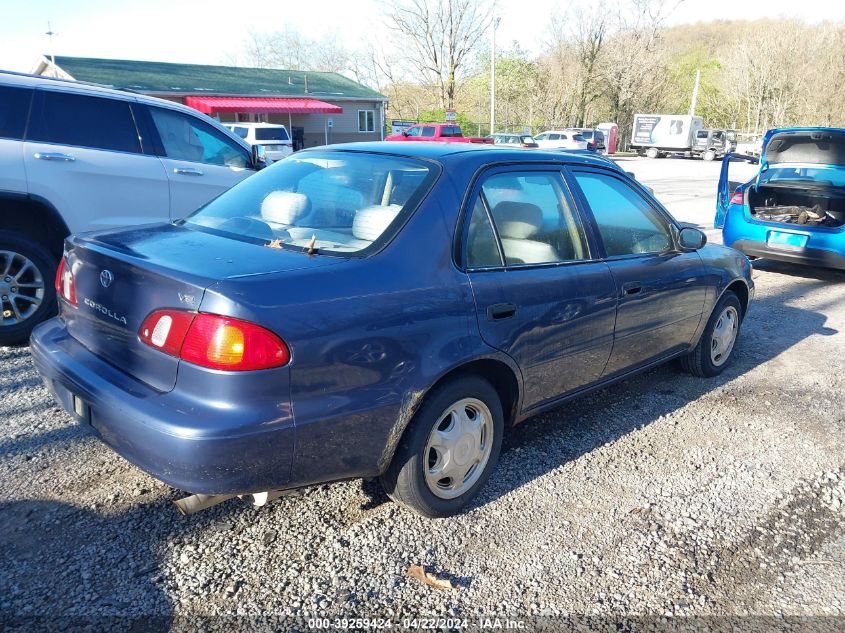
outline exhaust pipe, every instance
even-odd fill
[[[217,495],[196,494],[180,499],[173,501],[174,504],[183,516],[188,516],[209,508],[228,500],[236,496],[231,494],[227,495]]]
[[[241,495],[230,494],[216,495],[196,494],[180,499],[173,501],[174,504],[183,516],[188,516],[209,508],[235,497],[238,497],[251,504],[255,507],[261,507],[274,500],[294,493],[289,490],[275,490]]]

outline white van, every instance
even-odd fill
[[[274,162],[293,154],[292,142],[286,126],[280,124],[260,123],[230,123],[224,125],[241,138],[251,145],[263,145],[266,151],[266,156]]]

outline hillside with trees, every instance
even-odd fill
[[[793,20],[718,21],[666,27],[672,5],[660,0],[630,0],[616,7],[574,4],[551,19],[540,54],[529,54],[518,42],[502,43],[496,54],[496,130],[516,130],[591,126],[604,121],[617,121],[625,144],[635,112],[687,113],[697,72],[701,72],[696,114],[703,116],[707,126],[733,128],[753,136],[780,125],[845,125],[845,23],[808,24]],[[342,72],[379,90],[390,98],[388,118],[428,121],[443,121],[447,106],[457,110],[459,122],[472,134],[489,133],[490,43],[492,4],[483,0],[398,0],[384,4],[383,21],[388,36],[382,44],[367,43],[361,50],[349,51],[338,47],[308,47],[293,32],[256,36],[247,44],[247,61],[263,66],[306,65]],[[310,60],[303,50],[322,50],[323,58]]]

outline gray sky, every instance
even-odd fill
[[[65,55],[214,64],[225,64],[230,55],[239,53],[250,29],[257,31],[274,31],[290,24],[309,37],[316,38],[329,33],[351,47],[380,36],[379,0],[318,0],[303,2],[294,0],[254,1],[250,3],[234,3],[229,0],[0,0],[0,68],[23,71],[30,71],[39,55],[48,52],[47,20],[58,34],[54,40],[54,54]],[[761,16],[780,17],[799,17],[809,22],[828,20],[845,20],[845,3],[828,0],[711,0],[684,0],[671,16],[670,24],[727,19],[750,19]],[[540,50],[549,14],[556,10],[564,10],[570,3],[565,0],[497,0],[502,19],[497,38],[505,46],[515,39],[524,48],[534,52]],[[605,0],[581,0],[582,4],[610,4]]]

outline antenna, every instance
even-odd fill
[[[52,30],[51,25],[49,20],[48,22],[48,30],[45,34],[49,37],[49,50],[53,73],[54,77],[58,77],[57,68],[55,62],[53,42],[53,37],[58,34]]]

